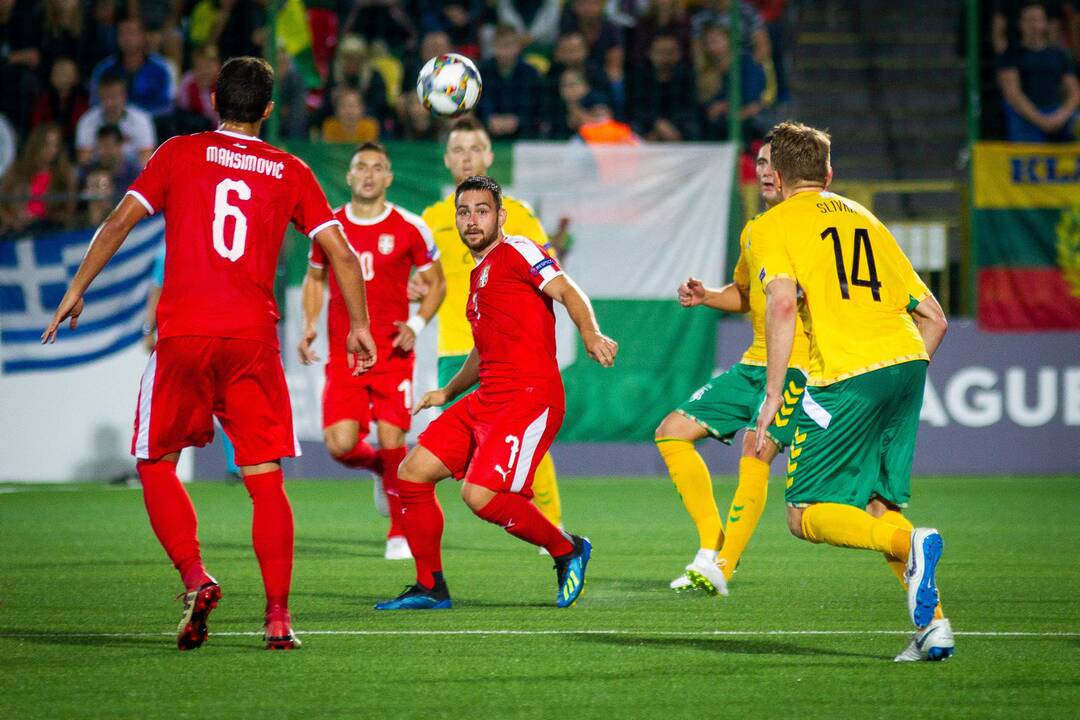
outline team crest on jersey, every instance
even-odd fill
[[[482,288],[486,286],[489,277],[490,265],[489,266],[485,266],[482,272],[478,283],[478,287]]]
[[[395,244],[395,236],[392,234],[381,234],[378,239],[377,247],[379,252],[384,255],[389,255],[393,251]]]

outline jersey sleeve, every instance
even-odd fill
[[[785,244],[779,223],[758,221],[754,226],[747,243],[749,270],[757,272],[763,290],[774,280],[784,278],[794,281],[796,279],[792,261]]]
[[[521,270],[523,278],[539,290],[543,289],[550,281],[563,274],[558,262],[546,251],[527,238],[518,237],[511,240],[509,244],[515,250],[521,261],[518,265]]]
[[[434,235],[428,223],[421,217],[397,207],[398,211],[405,220],[414,230],[410,237],[410,242],[408,247],[411,264],[421,271],[428,269],[434,261],[439,259],[440,253],[435,241]]]
[[[166,203],[170,181],[173,176],[172,171],[172,160],[177,146],[175,141],[166,141],[152,155],[146,166],[129,188],[126,193],[134,198],[152,215],[163,209]]]
[[[294,226],[298,230],[313,240],[315,235],[325,228],[335,224],[340,226],[340,222],[335,218],[324,193],[310,168],[303,162],[297,160],[301,174],[300,187],[291,219]]]
[[[737,286],[745,288],[749,287],[750,275],[745,255],[741,250],[733,273],[733,281]]]

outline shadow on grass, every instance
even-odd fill
[[[148,648],[166,653],[170,652],[178,653],[175,638],[167,634],[156,635],[152,634],[139,635],[93,636],[78,633],[46,632],[39,633],[0,628],[0,641],[68,647]],[[232,652],[245,652],[253,649],[264,651],[261,636],[241,637],[215,637],[211,632],[211,637],[200,650],[188,652],[204,652],[208,649]]]
[[[569,636],[572,640],[624,647],[639,647],[663,649],[690,649],[723,654],[792,656],[836,657],[883,660],[881,655],[794,644],[783,641],[720,637],[650,637],[646,635],[595,635],[583,634]]]

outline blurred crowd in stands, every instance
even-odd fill
[[[477,114],[495,140],[578,138],[587,142],[724,140],[729,134],[730,70],[736,62],[741,75],[739,122],[744,140],[753,142],[783,112],[790,97],[786,68],[791,43],[788,0],[307,0],[300,16],[310,28],[311,46],[303,53],[286,51],[289,28],[279,23],[277,36],[268,31],[270,12],[291,5],[283,0],[0,0],[0,232],[96,222],[132,181],[157,145],[172,135],[214,128],[217,121],[209,99],[218,68],[228,57],[253,54],[273,58],[278,75],[277,124],[279,137],[354,143],[376,139],[442,139],[449,125],[426,112],[415,92],[417,70],[428,57],[455,50],[478,61],[485,89]],[[1075,139],[1080,93],[1074,65],[1080,46],[1080,1],[986,0],[983,21],[996,95],[985,103],[991,135],[1025,142]],[[738,43],[732,38],[732,4],[736,4]]]
[[[303,4],[311,35],[309,52],[288,54],[283,25],[272,54],[278,76],[277,119],[279,137],[355,143],[375,139],[442,139],[449,125],[424,110],[414,90],[417,71],[427,58],[452,50],[476,60],[484,80],[483,100],[476,112],[495,140],[580,138],[590,142],[720,140],[728,138],[729,69],[735,61],[741,70],[741,122],[745,138],[761,137],[764,109],[784,104],[788,94],[783,58],[785,0],[309,0]],[[0,0],[0,232],[97,222],[132,181],[157,145],[172,135],[210,129],[217,124],[209,96],[220,64],[234,55],[269,56],[268,14],[287,4],[277,0]],[[737,3],[742,52],[735,58],[731,24],[731,3]]]

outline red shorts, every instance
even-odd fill
[[[363,429],[373,420],[386,422],[408,432],[411,425],[413,378],[415,359],[413,355],[383,354],[380,350],[380,357],[374,369],[355,377],[348,368],[327,365],[325,370],[326,378],[322,400],[324,428],[344,420],[357,421]]]
[[[254,465],[301,454],[294,434],[291,406],[279,352],[272,345],[252,340],[194,336],[161,339],[149,359],[142,378],[134,427],[132,454],[141,459],[156,459],[190,446],[205,446],[214,436],[213,416],[217,418],[235,447],[235,459],[238,466]]]
[[[499,492],[515,492],[531,498],[533,477],[537,466],[550,447],[562,423],[564,411],[520,396],[508,402],[483,403],[474,391],[442,413],[418,438],[418,442],[442,461],[454,477]]]

